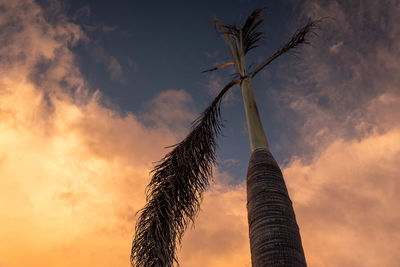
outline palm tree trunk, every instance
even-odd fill
[[[242,93],[246,115],[246,118],[248,127],[249,135],[251,150],[252,151],[257,148],[269,148],[268,144],[263,128],[260,118],[254,95],[254,92],[251,84],[251,80],[248,78],[244,78],[241,83]]]
[[[299,231],[291,201],[280,169],[270,151],[264,148],[258,148],[252,152],[249,164],[247,175],[247,204],[252,265],[253,267],[298,266],[306,266],[306,264]]]
[[[247,176],[247,203],[251,257],[253,267],[276,267],[280,266],[289,267],[301,267],[306,266],[306,264],[299,231],[291,201],[279,166],[270,152],[267,140],[264,133],[254,96],[253,88],[249,79],[244,79],[241,84],[243,97],[245,108],[252,154],[250,159]]]

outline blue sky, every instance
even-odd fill
[[[242,23],[255,8],[266,7],[265,22],[261,28],[266,34],[264,42],[256,49],[249,53],[248,64],[256,64],[271,55],[285,43],[298,27],[304,24],[306,18],[300,18],[297,14],[298,5],[294,5],[288,1],[197,1],[193,2],[179,1],[160,2],[156,1],[142,1],[138,2],[114,1],[111,7],[108,1],[67,1],[65,5],[71,19],[85,30],[91,42],[82,42],[74,49],[82,72],[92,89],[98,89],[110,98],[111,102],[123,111],[142,112],[146,103],[163,91],[184,89],[194,100],[192,109],[199,114],[212,100],[222,86],[230,81],[231,75],[234,71],[233,67],[211,74],[202,74],[201,71],[231,59],[228,48],[223,39],[216,31],[213,25],[206,22],[216,17],[227,23]],[[275,101],[268,90],[279,88],[280,81],[276,74],[279,64],[292,64],[301,59],[301,53],[296,56],[288,54],[280,58],[254,79],[254,85],[264,126],[273,151],[278,161],[283,162],[293,155],[294,151],[276,145],[284,139],[294,138],[294,129],[279,117],[279,111],[275,111]],[[235,86],[229,100],[223,107],[223,117],[226,121],[224,132],[225,137],[219,138],[219,165],[240,181],[244,178],[248,159],[250,154],[244,114],[239,87]]]

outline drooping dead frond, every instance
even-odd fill
[[[204,71],[202,71],[202,73],[209,72],[223,68],[227,66],[230,66],[235,64],[235,62],[231,61],[232,62],[228,62],[215,67]]]
[[[318,21],[310,19],[305,26],[297,30],[293,35],[289,42],[284,45],[281,49],[277,51],[269,58],[263,62],[254,70],[253,70],[249,76],[252,78],[260,71],[273,61],[273,60],[277,58],[281,55],[303,44],[309,44],[307,37],[317,29],[317,27]]]
[[[236,35],[232,35],[226,25],[223,25],[221,21],[218,18],[214,20],[209,22],[210,23],[215,23],[217,31],[218,31],[218,29],[217,24],[220,28],[220,29],[222,32],[234,58],[236,64],[239,69],[240,69],[240,56],[238,46],[239,44],[237,39],[238,38],[234,36]],[[231,36],[234,37],[233,43],[231,37]]]
[[[200,201],[202,194],[208,186],[211,175],[212,167],[215,163],[216,137],[220,134],[222,123],[220,115],[220,105],[223,95],[234,85],[240,83],[240,80],[234,80],[225,86],[207,109],[192,123],[192,130],[186,138],[175,146],[173,150],[166,155],[152,171],[152,178],[147,190],[147,203],[140,213],[136,226],[136,230],[131,252],[131,265],[137,267],[171,267],[177,261],[176,254],[177,243],[181,242],[184,231],[189,223],[193,221],[199,210]]]

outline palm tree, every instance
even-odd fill
[[[280,168],[270,152],[258,112],[251,82],[252,78],[275,59],[286,52],[308,42],[306,38],[315,28],[315,21],[310,21],[302,28],[296,31],[288,43],[249,73],[246,68],[245,57],[248,52],[257,46],[263,34],[257,30],[262,21],[262,9],[257,9],[247,19],[242,28],[232,25],[223,25],[219,19],[213,21],[223,34],[230,48],[234,60],[204,72],[213,71],[234,64],[238,70],[238,78],[229,82],[201,115],[193,122],[191,131],[186,138],[175,146],[155,167],[152,172],[152,178],[147,188],[147,203],[141,211],[136,226],[131,252],[131,265],[138,267],[171,267],[177,261],[176,254],[177,246],[181,241],[186,227],[193,222],[200,208],[200,203],[203,192],[208,188],[212,173],[212,168],[216,161],[216,139],[221,132],[222,123],[220,111],[220,104],[225,93],[238,83],[241,87],[246,114],[252,154],[250,159],[247,176],[247,203],[252,264],[253,267],[278,266],[306,266],[300,235],[293,209]]]

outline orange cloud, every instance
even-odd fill
[[[3,19],[13,19],[22,30],[16,31],[3,25],[1,54],[10,60],[1,62],[0,89],[0,175],[3,184],[0,190],[0,250],[1,266],[129,266],[129,256],[136,211],[144,205],[144,191],[153,162],[161,158],[165,151],[164,147],[176,143],[178,134],[169,128],[182,122],[169,119],[170,126],[159,124],[155,127],[145,126],[136,115],[129,113],[124,116],[99,104],[101,96],[99,92],[92,93],[87,89],[85,81],[80,74],[68,45],[76,43],[78,38],[86,38],[77,26],[61,19],[56,25],[51,25],[43,19],[43,11],[35,4],[29,1],[13,1],[6,4]],[[163,101],[171,101],[183,108],[191,99],[184,91],[170,91]],[[186,109],[173,113],[185,118],[194,116]],[[156,99],[152,102],[156,108],[163,104]]]
[[[344,141],[339,139],[331,144],[309,164],[304,164],[299,160],[295,160],[286,167],[284,172],[295,208],[302,235],[309,266],[396,266],[400,259],[398,254],[399,248],[400,228],[398,224],[400,220],[400,213],[397,205],[400,201],[399,189],[400,185],[400,167],[398,163],[400,159],[400,128],[398,126],[382,134],[373,134],[361,140]]]
[[[192,266],[196,267],[205,266],[215,267],[242,266],[251,266],[250,255],[250,247],[248,233],[245,184],[234,186],[229,186],[222,182],[217,181],[205,195],[200,214],[196,221],[194,229],[188,230],[184,238],[180,258],[182,266]],[[224,173],[217,173],[218,180],[223,180]]]

